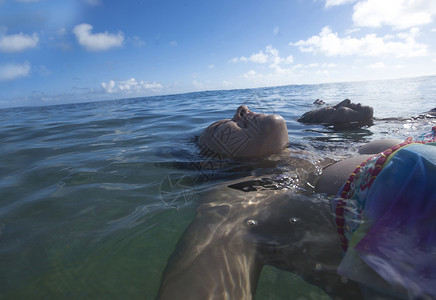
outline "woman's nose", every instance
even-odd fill
[[[240,105],[236,111],[235,115],[233,116],[233,120],[236,121],[242,118],[249,113],[250,113],[250,111],[246,105]]]

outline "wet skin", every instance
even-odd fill
[[[228,157],[244,158],[259,157],[281,152],[286,147],[289,142],[288,133],[285,120],[281,116],[274,114],[269,115],[257,113],[250,111],[246,105],[241,105],[237,110],[232,119],[221,120],[214,123],[205,129],[200,136],[198,142],[203,154],[212,156],[216,155],[223,158]]]
[[[322,288],[334,299],[362,299],[358,285],[352,281],[345,281],[337,274],[336,270],[343,256],[339,238],[329,201],[318,201],[311,197],[296,193],[292,191],[276,190],[245,192],[231,188],[241,183],[253,181],[259,178],[243,178],[216,187],[213,191],[202,194],[195,220],[188,227],[179,241],[165,271],[161,286],[159,299],[224,299],[228,296],[232,299],[253,299],[263,265],[269,265],[298,274],[306,281]],[[356,161],[361,162],[367,157],[363,156],[339,162],[327,168],[325,174],[329,173],[329,168],[341,170],[342,178],[321,175],[322,186],[330,188],[344,182],[356,166]],[[317,191],[329,193],[320,187]]]
[[[252,299],[263,265],[269,265],[298,274],[308,282],[319,286],[334,299],[362,299],[362,295],[356,282],[344,280],[337,273],[337,268],[343,256],[336,225],[329,201],[324,201],[292,191],[276,190],[245,192],[230,187],[247,181],[255,181],[259,178],[245,178],[218,186],[213,191],[203,194],[194,220],[188,227],[180,239],[164,273],[158,299]],[[348,159],[327,167],[320,176],[316,191],[329,194],[336,193],[357,165],[369,156],[361,156]],[[391,146],[392,140],[367,147],[366,153]],[[385,282],[374,273],[373,277],[376,285],[385,287]]]
[[[361,299],[360,291],[354,281],[343,282],[335,271],[342,258],[342,250],[328,202],[315,202],[309,197],[289,191],[269,191],[248,193],[221,186],[204,196],[205,202],[198,207],[196,219],[187,229],[180,240],[174,253],[170,260],[162,282],[159,299],[252,299],[263,265],[271,265],[281,269],[293,272],[303,277],[306,281],[322,288],[334,298],[353,299]]]

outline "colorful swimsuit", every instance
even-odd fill
[[[404,142],[370,158],[357,167],[339,193],[339,199],[336,205],[336,222],[345,256],[337,272],[356,281],[370,285],[374,283],[375,277],[371,272],[363,273],[358,267],[369,267],[390,284],[403,286],[412,295],[428,294],[436,296],[436,146],[436,125],[430,133],[422,136],[416,142],[409,138]]]

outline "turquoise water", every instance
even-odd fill
[[[266,160],[240,161],[234,160],[206,167],[208,160],[200,155],[194,139],[214,120],[232,117],[237,107],[243,103],[256,112],[279,113],[287,121],[291,150],[305,151],[314,157],[329,157],[337,159],[352,155],[359,145],[380,138],[405,138],[428,130],[435,119],[413,118],[436,106],[436,76],[415,79],[295,86],[226,91],[216,91],[91,103],[44,107],[3,109],[0,113],[0,299],[66,299],[70,298],[139,299],[153,299],[156,295],[162,273],[178,239],[193,218],[200,192],[209,189],[220,182],[249,175],[282,171],[286,166]],[[338,131],[318,125],[303,125],[296,121],[299,116],[313,108],[312,103],[318,97],[333,105],[346,98],[373,106],[376,119],[373,126],[347,131]],[[318,299],[320,292],[288,273],[267,268],[261,278],[257,299],[284,299],[292,285],[297,286],[302,297]]]

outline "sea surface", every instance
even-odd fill
[[[429,130],[436,120],[421,115],[436,106],[436,77],[423,77],[412,79],[307,85],[294,85],[278,87],[223,91],[213,91],[58,106],[0,109],[0,299],[155,299],[163,270],[180,236],[195,216],[195,209],[202,200],[198,195],[224,181],[254,174],[274,173],[280,164],[268,164],[268,158],[247,161],[229,160],[224,164],[206,168],[204,163],[208,158],[201,156],[196,141],[201,131],[214,121],[232,117],[238,106],[244,104],[254,111],[281,114],[287,122],[291,150],[304,152],[310,156],[338,159],[353,155],[360,145],[381,138],[404,138],[418,135]],[[306,125],[296,122],[299,116],[315,107],[312,102],[319,98],[330,104],[335,104],[346,98],[374,107],[376,119],[373,126],[343,131],[319,125]],[[329,298],[318,289],[307,284],[295,275],[269,267],[262,273],[256,299],[312,299]]]

